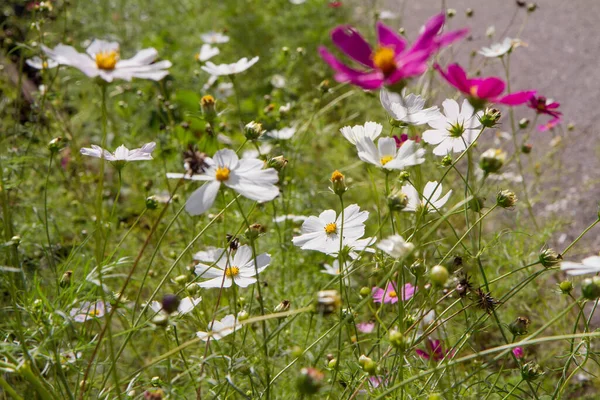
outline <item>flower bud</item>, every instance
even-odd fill
[[[245,310],[241,310],[237,315],[237,320],[239,321],[243,321],[248,320],[250,316],[248,312]]]
[[[212,122],[215,118],[217,116],[215,104],[216,102],[213,96],[209,95],[204,95],[201,99],[200,103],[202,112],[204,117],[207,121]]]
[[[508,327],[511,333],[515,336],[519,336],[524,335],[528,333],[528,327],[530,323],[530,321],[527,317],[523,317],[521,316],[516,318],[516,320],[511,323]]]
[[[152,323],[158,326],[164,327],[165,326],[168,324],[169,319],[168,315],[165,315],[164,313],[160,313],[156,315],[155,315],[152,320]]]
[[[363,298],[371,295],[371,289],[367,287],[362,287],[359,292],[361,297],[363,297]]]
[[[524,354],[523,349],[522,347],[515,347],[512,351],[512,352],[515,357],[515,358],[519,359],[523,358]]]
[[[330,87],[330,81],[328,80],[323,80],[319,85],[318,87],[321,92],[325,93],[329,91]]]
[[[469,8],[467,8],[465,12],[465,13],[467,17],[472,17],[474,13],[473,9]]]
[[[450,18],[451,18],[455,16],[456,14],[456,10],[452,8],[448,8],[446,12],[446,13],[449,19]]]
[[[530,144],[523,144],[521,147],[521,152],[525,154],[530,154],[532,150],[532,145]]]
[[[154,210],[157,208],[159,203],[157,198],[155,198],[157,197],[153,195],[148,197],[147,197],[145,202],[146,206],[146,208],[150,210]]]
[[[316,311],[320,314],[327,315],[333,313],[340,307],[342,302],[341,298],[339,294],[336,290],[326,290],[322,291],[318,291],[317,295]]]
[[[521,367],[521,375],[523,380],[531,382],[535,380],[544,374],[543,369],[536,363],[532,361],[525,364]]]
[[[74,271],[69,270],[65,272],[61,278],[59,285],[61,288],[65,288],[71,285],[71,280],[73,272]]]
[[[377,364],[369,357],[368,357],[364,354],[359,357],[359,363],[364,371],[371,375],[375,374],[377,368]]]
[[[276,312],[276,313],[288,311],[290,308],[291,302],[288,300],[284,300],[274,308],[274,312]]]
[[[177,295],[171,294],[167,294],[163,296],[162,301],[162,309],[169,314],[171,314],[177,310],[179,306],[180,302],[180,300]]]
[[[408,197],[405,193],[398,191],[394,191],[388,196],[387,200],[390,211],[401,211],[407,206],[408,202]]]
[[[530,120],[526,118],[522,118],[518,123],[520,129],[526,129],[529,125],[530,124]]]
[[[431,283],[432,283],[437,286],[442,286],[446,283],[447,279],[448,281],[449,273],[445,266],[440,265],[436,265],[430,270],[429,274]]]
[[[48,149],[51,153],[55,153],[62,149],[64,145],[64,141],[62,137],[58,137],[53,139],[48,143]]]
[[[250,241],[252,241],[263,235],[266,231],[266,227],[260,224],[256,223],[249,226],[244,235]]]
[[[506,153],[500,149],[488,149],[481,155],[479,164],[481,168],[486,174],[498,172],[505,162],[506,158]]]
[[[484,112],[484,113],[479,119],[482,125],[487,128],[491,128],[497,125],[500,118],[501,118],[501,115],[500,111],[494,108],[487,108]]]
[[[564,294],[570,294],[573,289],[573,283],[570,281],[563,281],[559,283],[559,290]]]
[[[426,268],[422,259],[416,259],[410,267],[410,271],[417,277],[421,276],[426,272]]]
[[[509,208],[514,207],[518,199],[517,198],[514,192],[513,192],[509,190],[502,190],[498,192],[497,197],[497,205],[503,208]]]
[[[440,163],[441,163],[442,166],[447,167],[451,166],[453,162],[452,156],[449,154],[442,158]]]
[[[253,141],[258,139],[263,135],[264,131],[262,124],[254,121],[252,121],[245,125],[244,132],[246,139]]]
[[[334,369],[337,365],[337,359],[333,358],[332,359],[328,361],[328,368]]]
[[[592,278],[587,278],[582,281],[582,293],[585,299],[590,300],[594,300],[600,297],[600,277],[595,276]]]
[[[574,123],[571,123],[567,124],[567,129],[568,131],[572,131],[576,128],[575,127]]]
[[[163,390],[159,388],[157,389],[150,389],[145,391],[144,394],[144,399],[147,400],[161,400],[164,398],[165,394]]]
[[[403,182],[405,182],[409,180],[410,176],[409,172],[405,170],[398,172],[398,181],[402,183]]]
[[[549,248],[542,251],[539,256],[539,260],[541,264],[545,267],[550,267],[558,264],[562,260],[562,256],[553,249]]]
[[[534,12],[537,8],[537,4],[535,3],[529,3],[527,6],[527,11],[530,13]]]
[[[297,387],[299,392],[303,395],[312,395],[317,393],[320,389],[323,383],[325,376],[322,372],[315,368],[310,367],[308,368],[303,368],[300,370],[300,374],[297,380]]]
[[[21,237],[19,235],[15,235],[11,238],[10,243],[16,247],[18,247],[20,245],[21,241]]]
[[[484,205],[484,200],[482,197],[476,196],[470,200],[468,204],[468,208],[475,212],[479,212],[483,209]]]
[[[332,174],[330,179],[332,183],[332,190],[336,195],[341,196],[348,190],[347,185],[346,187],[345,177],[342,173],[337,170],[335,170]]]
[[[405,350],[408,346],[406,337],[400,331],[396,329],[392,329],[389,333],[388,338],[390,342],[391,345],[395,348],[401,350]]]
[[[281,155],[269,159],[267,162],[267,167],[272,168],[273,168],[279,172],[287,165],[288,161],[287,159],[286,159]]]

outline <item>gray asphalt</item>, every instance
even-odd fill
[[[541,0],[535,12],[529,14],[522,8],[518,9],[515,0],[447,0],[446,5],[457,10],[456,16],[449,21],[450,28],[466,26],[471,28],[471,41],[465,41],[455,49],[457,58],[463,63],[468,63],[470,52],[488,44],[501,41],[506,36],[515,38],[522,27],[519,38],[527,43],[527,47],[516,49],[511,57],[512,90],[536,89],[542,95],[560,102],[565,122],[574,122],[575,130],[561,134],[563,140],[558,152],[549,156],[551,133],[534,132],[530,141],[534,147],[532,158],[554,167],[544,172],[544,181],[533,194],[537,202],[534,210],[543,218],[565,218],[569,225],[554,237],[553,242],[559,249],[561,243],[568,243],[596,218],[600,198],[599,139],[600,123],[600,0]],[[404,16],[401,20],[390,20],[389,24],[403,26],[409,32],[415,32],[428,17],[441,10],[442,0],[428,0],[418,1],[384,0],[379,7]],[[589,254],[600,251],[600,228],[590,232],[573,253]],[[492,63],[485,66],[485,74],[502,74],[501,65]],[[496,35],[490,40],[485,34],[490,24],[495,27]],[[475,12],[471,18],[466,18],[465,11],[469,7]],[[522,115],[528,114],[529,109],[521,108],[516,112]]]

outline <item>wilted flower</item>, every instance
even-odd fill
[[[446,72],[436,63],[435,67],[446,81],[451,85],[466,95],[475,108],[481,109],[486,102],[505,104],[510,106],[524,104],[537,92],[534,91],[524,91],[503,95],[506,85],[504,81],[497,77],[475,78],[468,78],[464,69],[457,64],[451,64]]]
[[[210,323],[208,328],[208,332],[199,331],[195,333],[199,339],[203,341],[207,341],[211,336],[213,340],[219,340],[228,335],[241,328],[242,326],[238,322],[233,314],[226,315],[221,321],[216,320]]]
[[[159,81],[168,74],[167,69],[172,65],[170,61],[165,61],[154,62],[159,54],[153,47],[139,51],[135,56],[129,59],[120,60],[120,50],[118,42],[111,42],[95,39],[86,50],[86,54],[77,52],[73,47],[61,44],[52,49],[42,45],[41,48],[48,57],[60,64],[74,67],[80,70],[89,77],[99,77],[110,83],[115,79],[123,79],[130,82],[134,77]]]
[[[492,297],[490,292],[485,292],[480,288],[475,291],[476,298],[475,301],[477,306],[481,309],[488,313],[491,313],[499,303],[497,300]]]
[[[257,56],[249,60],[245,57],[241,59],[235,63],[229,64],[222,64],[216,65],[209,61],[204,66],[200,67],[205,71],[211,75],[216,76],[232,75],[244,72],[252,66],[259,61],[259,57]]]
[[[396,234],[389,237],[380,241],[377,246],[378,248],[394,258],[403,258],[413,250],[415,246],[411,242],[406,242],[402,236]]]
[[[260,202],[272,201],[279,193],[279,188],[275,185],[278,181],[278,172],[272,168],[263,169],[264,163],[258,159],[239,159],[236,153],[229,149],[223,149],[216,152],[213,158],[205,157],[203,161],[208,167],[200,173],[192,175],[177,173],[168,173],[166,177],[177,179],[183,178],[198,181],[209,181],[193,193],[186,202],[186,210],[192,215],[200,215],[209,209],[213,205],[222,183],[247,198]]]
[[[110,312],[111,308],[109,304],[105,304],[103,301],[99,301],[93,302],[85,301],[79,306],[71,309],[70,314],[74,321],[83,323],[83,322],[97,318],[100,318],[104,316],[106,312]]]
[[[423,140],[428,143],[433,145],[437,145],[433,150],[434,155],[443,156],[449,153],[455,152],[455,153],[464,151],[477,137],[478,133],[478,129],[481,125],[478,119],[483,114],[481,111],[474,115],[474,110],[468,100],[464,100],[462,106],[462,112],[457,101],[450,99],[446,99],[442,104],[444,108],[444,115],[438,113],[438,118],[428,122],[429,126],[434,128],[423,132]]]
[[[427,123],[440,117],[439,108],[435,106],[428,108],[424,108],[425,104],[425,99],[418,95],[412,93],[407,95],[405,90],[402,91],[402,95],[392,92],[387,91],[383,87],[380,92],[380,99],[381,103],[388,113],[394,120],[402,122],[406,124],[415,125],[422,125]]]
[[[409,300],[413,296],[416,289],[412,284],[406,283],[399,294],[396,288],[396,284],[393,282],[388,282],[386,288],[384,289],[377,287],[372,287],[372,292],[373,302],[376,303],[394,304],[398,302],[399,298],[404,301]]]
[[[199,287],[208,288],[228,288],[234,283],[239,286],[245,288],[257,281],[256,275],[264,270],[271,262],[270,254],[264,253],[256,256],[256,266],[255,268],[253,253],[251,247],[247,245],[243,245],[238,248],[233,257],[223,249],[218,249],[211,255],[217,259],[211,264],[198,263],[195,268],[195,273],[202,278],[211,278],[198,284]]]
[[[337,254],[340,249],[340,231],[343,225],[343,233],[342,246],[354,247],[354,246],[364,234],[365,230],[364,223],[370,214],[366,211],[361,211],[358,205],[354,204],[345,208],[344,213],[344,219],[342,222],[342,215],[337,216],[335,210],[327,210],[322,212],[318,217],[312,216],[308,217],[304,222],[302,226],[302,234],[293,238],[293,243],[305,250],[314,250],[322,252],[326,254]]]
[[[561,270],[566,271],[570,275],[579,275],[596,273],[600,272],[600,256],[592,256],[584,259],[579,263],[566,261],[561,262]]]
[[[183,153],[184,163],[184,168],[187,174],[191,176],[196,174],[200,174],[204,173],[209,166],[206,162],[207,157],[205,153],[198,151],[193,145],[189,145],[188,149]]]
[[[424,30],[409,49],[404,38],[395,33],[393,29],[380,22],[377,23],[378,41],[375,51],[356,30],[349,26],[340,26],[334,29],[331,34],[332,41],[344,53],[368,69],[362,71],[356,70],[343,64],[322,45],[319,49],[321,56],[330,66],[336,72],[335,79],[340,82],[348,82],[368,90],[376,89],[384,85],[392,85],[411,77],[418,76],[425,72],[427,68],[427,59],[441,47],[445,46],[466,35],[467,30],[455,31],[442,35],[438,35],[446,19],[443,14],[438,14],[426,22]]]
[[[426,350],[416,349],[415,352],[422,358],[428,360],[439,361],[443,359],[448,355],[452,356],[452,352],[443,349],[442,344],[440,340],[433,340],[428,338],[426,342]]]
[[[408,205],[401,211],[412,212],[416,212],[419,210],[425,210],[425,212],[430,212],[438,210],[446,204],[453,190],[449,190],[442,198],[442,193],[443,189],[442,184],[435,181],[431,181],[426,184],[423,190],[423,198],[421,199],[418,192],[413,186],[409,184],[402,186],[401,192],[407,195],[408,199]]]

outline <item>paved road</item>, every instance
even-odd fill
[[[560,170],[550,173],[551,181],[544,185],[545,193],[533,193],[539,197],[550,198],[550,204],[538,204],[536,211],[548,216],[551,210],[573,221],[567,230],[557,233],[555,240],[573,240],[595,217],[600,199],[600,147],[598,143],[600,130],[600,0],[539,0],[539,8],[528,16],[524,9],[517,9],[515,0],[446,0],[447,6],[457,10],[457,15],[449,22],[452,27],[467,26],[471,28],[472,41],[463,43],[457,50],[458,58],[464,62],[468,61],[468,54],[484,45],[502,40],[506,36],[515,37],[526,17],[520,38],[529,45],[525,48],[516,49],[511,58],[511,68],[514,72],[513,89],[537,89],[540,94],[560,101],[566,120],[576,123],[576,130],[565,134],[562,151],[548,160],[555,165],[560,165]],[[401,24],[410,32],[415,32],[426,19],[441,9],[441,0],[384,0],[383,8],[405,16]],[[532,141],[534,148],[534,157],[541,157],[547,151],[551,137],[548,133],[536,133]],[[584,247],[590,246],[587,253],[600,251],[600,234],[592,232],[579,250],[585,252]],[[485,31],[491,25],[495,26],[496,36],[491,40],[486,37]],[[489,64],[485,71],[500,74],[500,70]],[[471,7],[474,11],[473,18],[467,18],[464,11]]]

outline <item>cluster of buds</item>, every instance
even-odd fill
[[[499,149],[489,149],[482,153],[481,155],[479,164],[482,170],[487,174],[494,173],[500,170],[500,169],[504,164],[506,160],[507,154],[503,150]]]
[[[253,121],[250,121],[244,128],[244,134],[246,138],[247,139],[251,141],[255,141],[259,139],[264,133],[265,131],[261,123]]]

